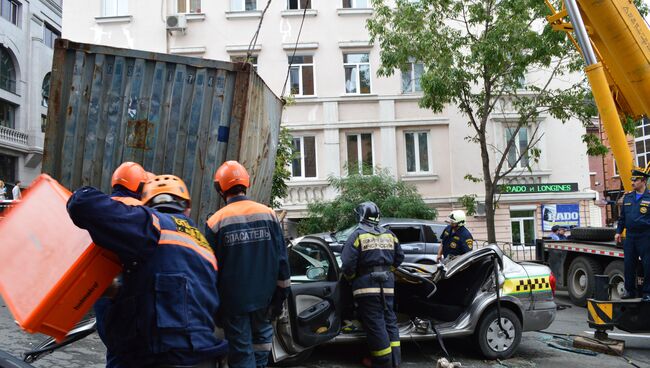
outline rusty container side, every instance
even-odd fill
[[[282,103],[247,64],[242,64],[78,43],[61,39],[55,45],[44,154],[43,170],[71,190],[89,184],[109,193],[111,173],[123,161],[139,162],[146,169],[157,174],[173,174],[182,178],[190,190],[193,202],[192,217],[201,223],[222,204],[213,187],[212,178],[216,168],[227,159],[240,160],[252,175],[251,198],[264,203],[269,203],[271,177],[260,176],[272,175],[279,133]]]

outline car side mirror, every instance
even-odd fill
[[[307,270],[306,275],[307,279],[312,280],[324,280],[326,277],[326,273],[325,268],[321,267],[312,267]]]

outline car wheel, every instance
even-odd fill
[[[620,260],[616,260],[609,263],[605,269],[604,274],[608,276],[611,287],[611,295],[612,299],[619,299],[625,291],[624,280],[624,262]]]
[[[307,361],[310,357],[314,350],[314,346],[303,351],[292,357],[283,360],[279,362],[274,362],[273,359],[272,354],[270,354],[269,361],[269,366],[282,367],[289,367],[301,365]]]
[[[595,284],[595,275],[603,273],[601,265],[594,260],[583,257],[577,257],[572,262],[569,268],[567,286],[570,298],[574,305],[584,307],[587,303],[587,299],[592,297],[593,295]]]
[[[520,344],[522,333],[522,326],[521,322],[515,313],[508,308],[502,307],[500,312],[501,316],[501,324],[506,333],[500,328],[497,318],[497,308],[492,308],[484,314],[478,326],[478,330],[474,333],[479,348],[484,357],[491,360],[498,359],[506,359],[512,356]]]

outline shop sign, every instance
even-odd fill
[[[548,204],[542,206],[542,231],[551,231],[551,228],[555,225],[568,228],[580,226],[580,211],[579,204]]]
[[[497,191],[502,194],[517,194],[540,193],[563,193],[578,192],[578,183],[556,183],[558,184],[549,183],[547,184],[505,184],[497,186]]]

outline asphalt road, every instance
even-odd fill
[[[572,306],[565,309],[559,310],[555,322],[547,329],[549,333],[529,332],[524,334],[519,349],[513,358],[503,361],[483,361],[468,340],[450,340],[446,343],[452,357],[466,367],[514,368],[603,367],[635,367],[623,358],[604,354],[592,356],[563,351],[549,346],[550,341],[561,345],[567,342],[566,337],[560,334],[584,334],[589,330],[586,320],[586,309]],[[36,367],[59,368],[103,368],[105,349],[95,334],[85,339],[41,359],[32,364]],[[365,346],[361,345],[343,346],[339,345],[331,345],[318,348],[303,367],[327,367],[338,368],[359,367]],[[0,348],[15,356],[19,356],[42,340],[44,336],[32,335],[19,330],[4,303],[0,303]],[[443,353],[436,342],[416,344],[408,343],[403,345],[403,367],[435,367],[435,362]],[[625,340],[626,344],[624,355],[639,367],[650,367],[650,335],[629,335],[620,331],[613,331],[619,335],[611,337]],[[566,295],[560,294],[557,298],[558,305],[571,305]]]

